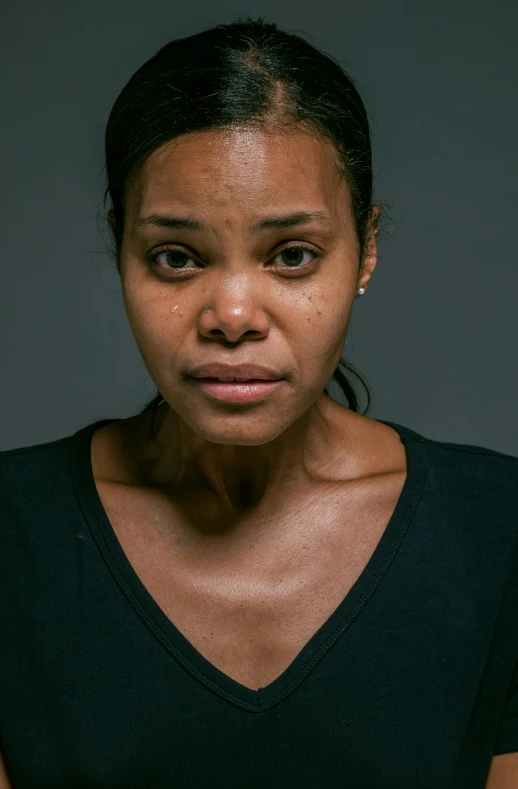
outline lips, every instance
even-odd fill
[[[231,403],[235,405],[242,404],[256,403],[264,400],[276,390],[283,385],[283,380],[259,379],[244,381],[222,381],[216,378],[197,378],[191,377],[192,385],[196,387],[213,401],[217,401]]]
[[[226,380],[230,379],[248,381],[265,381],[280,380],[284,377],[281,371],[277,370],[258,364],[245,362],[238,364],[215,363],[215,362],[199,365],[193,368],[188,373],[189,377],[199,379]]]
[[[221,377],[210,377],[198,378],[197,376],[197,380],[206,381],[234,382],[244,383],[251,382],[257,382],[267,380],[272,380],[270,379],[245,378]]]

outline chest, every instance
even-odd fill
[[[205,537],[203,541],[188,538],[179,512],[152,493],[106,482],[96,482],[103,506],[118,539],[135,573],[167,617],[197,651],[224,673],[249,688],[264,687],[280,676],[341,603],[365,569],[393,514],[405,480],[404,472],[371,477],[325,494],[309,493],[285,504],[256,523],[251,519],[240,524],[240,538],[230,541]]]

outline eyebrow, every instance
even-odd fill
[[[332,222],[326,213],[318,211],[313,212],[303,211],[299,211],[287,215],[276,217],[266,217],[254,223],[249,229],[250,234],[266,229],[277,228],[285,228],[308,223],[317,220],[329,226]],[[137,222],[138,226],[150,224],[171,229],[210,230],[208,226],[193,219],[161,214],[152,214],[146,217],[140,218]]]

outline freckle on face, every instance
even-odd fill
[[[218,418],[232,426],[231,415],[217,417],[206,400],[193,400],[192,389],[183,383],[185,370],[205,361],[229,360],[232,354],[241,360],[269,363],[291,374],[290,384],[256,412],[256,440],[268,441],[277,429],[307,406],[312,392],[321,390],[326,374],[331,375],[342,348],[357,270],[356,241],[348,205],[347,188],[336,181],[335,164],[322,143],[307,136],[262,136],[258,133],[228,139],[211,133],[186,136],[184,140],[165,147],[154,160],[152,156],[128,197],[131,219],[160,213],[195,219],[209,229],[181,231],[150,226],[132,236],[133,221],[129,221],[123,272],[125,302],[133,330],[159,391],[210,440],[218,441]],[[269,253],[288,241],[297,241],[301,239],[323,249],[325,262],[313,275],[297,280],[275,275],[266,269]],[[142,263],[146,253],[171,244],[194,250],[192,263],[204,271],[181,282],[160,280]],[[298,211],[318,211],[329,217],[327,225],[315,223],[312,229],[300,227],[250,234],[249,228],[261,218],[286,215]],[[231,353],[222,341],[229,325],[238,339]],[[253,420],[247,422],[247,437],[253,429]],[[252,330],[261,342],[250,342]],[[234,269],[240,277],[229,275]]]

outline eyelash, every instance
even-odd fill
[[[182,273],[191,269],[183,268],[161,268],[157,261],[158,257],[169,252],[178,252],[185,255],[187,259],[192,259],[189,255],[181,250],[174,247],[165,247],[146,254],[146,259],[151,266],[162,271]],[[308,252],[313,255],[313,259],[308,263],[292,266],[282,266],[286,271],[298,271],[308,269],[316,259],[320,258],[322,253],[316,251],[308,246],[300,244],[293,244],[280,250],[275,256],[276,257],[289,250],[300,250]]]

